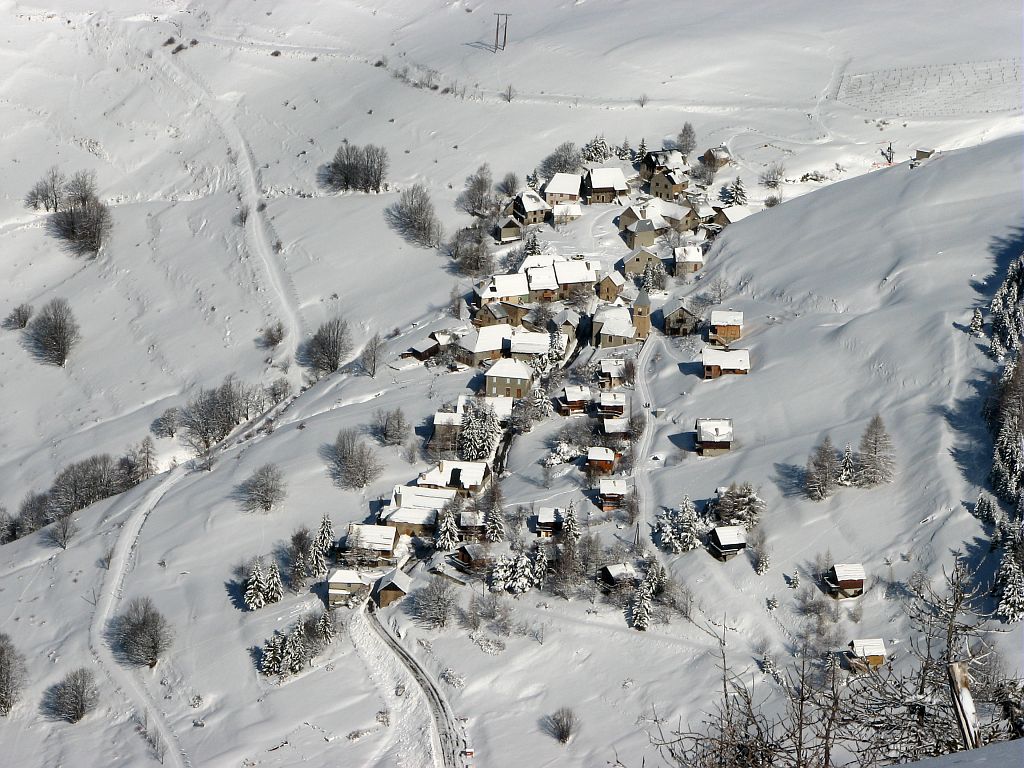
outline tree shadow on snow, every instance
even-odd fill
[[[932,411],[943,418],[954,435],[954,443],[949,452],[964,478],[973,484],[982,486],[986,484],[991,463],[992,447],[992,438],[983,415],[986,402],[993,389],[993,383],[984,371],[975,369],[973,378],[967,383],[969,390],[967,395],[955,401],[952,406],[940,405],[933,406]]]
[[[1024,227],[1014,227],[1007,235],[992,237],[989,246],[989,251],[996,257],[993,272],[985,278],[972,280],[970,284],[980,295],[982,299],[990,299],[1004,278],[1010,263],[1024,253]]]
[[[790,498],[805,495],[804,487],[806,470],[803,466],[778,462],[773,465],[775,470],[773,481],[784,497]]]

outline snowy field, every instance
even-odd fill
[[[14,512],[29,491],[44,491],[62,466],[99,452],[119,453],[141,440],[158,414],[234,372],[244,382],[267,384],[284,374],[298,391],[304,372],[291,361],[300,341],[337,311],[354,324],[357,340],[389,333],[388,358],[452,322],[444,313],[451,286],[470,287],[436,253],[406,244],[386,227],[383,212],[397,193],[334,195],[317,185],[318,171],[344,139],[389,148],[394,186],[425,182],[448,229],[469,222],[453,205],[465,177],[483,163],[524,176],[562,140],[660,145],[690,120],[701,149],[727,143],[738,163],[718,177],[743,176],[757,210],[765,193],[756,177],[771,161],[786,163],[785,204],[735,224],[714,245],[703,280],[728,280],[727,306],[746,313],[751,376],[702,382],[693,346],[654,337],[642,372],[652,406],[663,408],[636,480],[650,488],[650,512],[746,479],[762,490],[773,565],[759,577],[744,556],[722,565],[700,551],[668,559],[672,572],[694,590],[704,619],[729,627],[731,660],[750,677],[764,648],[785,657],[795,618],[783,575],[807,570],[818,552],[864,562],[871,574],[903,579],[919,567],[937,575],[955,550],[976,551],[982,528],[968,513],[990,456],[977,395],[994,366],[963,328],[994,286],[988,279],[1021,251],[1020,8],[983,1],[955,25],[935,16],[932,4],[872,2],[845,7],[795,0],[765,10],[732,0],[680,11],[673,3],[524,1],[512,8],[507,49],[493,53],[493,3],[451,1],[129,3],[33,5],[0,0],[0,316],[17,304],[68,298],[84,336],[64,369],[34,361],[17,331],[0,330],[0,505]],[[296,525],[365,520],[374,501],[427,467],[382,447],[386,470],[364,493],[340,490],[332,480],[323,453],[340,428],[365,426],[376,409],[401,407],[419,430],[441,404],[469,391],[471,376],[411,368],[370,377],[346,372],[311,386],[279,416],[274,432],[232,442],[210,472],[190,472],[185,447],[170,437],[157,440],[162,475],[78,514],[81,532],[65,552],[38,533],[0,548],[0,628],[29,653],[29,685],[14,712],[0,720],[0,741],[9,765],[141,765],[154,760],[135,723],[145,712],[168,746],[165,764],[203,766],[326,764],[374,766],[432,765],[430,713],[403,667],[359,615],[345,615],[347,629],[309,671],[278,686],[256,673],[250,650],[322,599],[314,590],[253,613],[239,611],[232,570],[254,556],[275,554]],[[413,624],[399,601],[382,614],[402,630],[402,644],[436,680],[446,668],[467,679],[462,689],[438,683],[475,744],[477,766],[576,765],[657,762],[644,724],[652,709],[669,718],[700,716],[717,681],[715,641],[682,619],[638,634],[617,609],[530,592],[514,604],[515,632],[495,656],[461,630],[427,631]],[[897,447],[897,482],[811,504],[792,486],[811,449],[827,431],[837,445],[856,440],[874,413],[883,413]],[[22,206],[24,192],[54,163],[65,171],[96,170],[101,198],[113,207],[114,235],[95,261],[73,257],[47,231],[43,215]],[[108,619],[136,595],[149,595],[176,626],[176,644],[154,671],[118,665],[103,636]],[[508,503],[565,504],[595,513],[578,470],[566,468],[544,489],[537,460],[558,425],[553,421],[514,443],[503,488]],[[559,253],[591,253],[607,267],[626,254],[609,206],[594,206],[580,221],[542,235]],[[103,694],[99,710],[77,726],[51,721],[39,710],[44,691],[71,668],[94,668]],[[289,499],[270,516],[242,512],[234,490],[257,467],[272,460],[286,472]],[[898,653],[907,631],[899,604],[874,590],[865,595],[862,624],[842,619],[849,634],[884,637]],[[688,451],[695,417],[733,417],[740,447],[728,456],[700,460]],[[581,712],[583,730],[567,748],[543,733],[539,718],[565,703]],[[280,319],[288,335],[273,353],[256,345],[260,330]],[[915,169],[905,162],[920,145],[941,151]],[[631,531],[594,523],[607,545]],[[1019,666],[1020,631],[1003,639]],[[877,171],[890,141],[898,164]],[[763,609],[770,595],[782,603],[773,615]],[[798,181],[815,170],[825,182]]]

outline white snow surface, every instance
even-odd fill
[[[44,490],[62,466],[97,452],[119,453],[143,437],[156,415],[233,372],[244,382],[304,381],[298,365],[280,370],[319,323],[339,311],[352,323],[358,345],[380,331],[391,358],[430,332],[458,325],[444,314],[452,283],[471,291],[438,254],[407,244],[386,227],[383,212],[398,196],[326,193],[316,177],[343,139],[389,147],[394,188],[425,183],[448,230],[470,221],[453,206],[464,179],[483,162],[524,175],[563,140],[584,144],[597,132],[657,148],[690,119],[703,149],[725,143],[735,160],[718,181],[743,176],[755,211],[765,197],[756,176],[771,161],[786,163],[785,204],[730,225],[707,255],[703,280],[726,279],[758,367],[748,376],[702,382],[697,348],[653,334],[637,385],[653,410],[635,471],[648,522],[658,509],[744,479],[759,487],[774,568],[758,577],[745,556],[719,564],[701,550],[665,559],[670,570],[693,589],[706,619],[727,626],[735,671],[754,671],[762,639],[781,659],[798,618],[781,574],[807,571],[819,551],[903,579],[920,567],[937,576],[956,550],[984,554],[982,527],[965,510],[987,475],[989,448],[977,396],[994,367],[964,328],[1022,242],[1020,6],[983,0],[952,25],[923,0],[842,4],[791,0],[764,10],[741,0],[676,8],[667,2],[522,0],[513,9],[506,51],[491,52],[492,7],[458,0],[317,3],[282,0],[27,5],[0,0],[0,235],[0,315],[19,303],[68,298],[84,333],[65,370],[37,363],[14,331],[0,330],[0,504],[14,512],[27,492]],[[257,674],[251,650],[323,602],[319,586],[252,613],[240,610],[233,568],[279,550],[296,524],[315,528],[325,511],[337,530],[372,519],[370,504],[431,466],[382,447],[383,475],[362,492],[338,489],[323,454],[340,428],[365,426],[376,409],[401,407],[414,426],[468,390],[471,372],[440,374],[417,365],[368,377],[349,369],[314,384],[277,416],[273,433],[232,437],[210,471],[192,471],[181,443],[159,439],[160,476],[76,515],[81,532],[64,552],[40,532],[0,548],[0,629],[28,654],[29,685],[0,730],[5,765],[135,766],[154,762],[133,721],[145,713],[168,747],[167,764],[179,766],[435,765],[437,739],[421,689],[359,612],[341,612],[346,628],[310,669],[280,685]],[[467,682],[443,690],[474,744],[478,766],[579,766],[656,759],[643,722],[654,706],[667,721],[698,719],[716,688],[716,644],[682,620],[635,633],[615,608],[529,593],[513,603],[516,624],[543,629],[544,642],[517,633],[485,648],[460,629],[426,630],[411,622],[401,601],[381,612],[430,676],[451,668]],[[44,214],[24,209],[22,196],[51,164],[96,171],[101,197],[113,207],[114,235],[96,260],[75,259],[47,234]],[[802,499],[794,478],[826,431],[837,445],[854,442],[875,412],[883,414],[897,450],[897,480],[873,491],[845,489],[821,504]],[[563,421],[555,417],[513,443],[502,484],[506,505],[575,506],[584,528],[597,509],[581,495],[578,469],[559,467],[548,489],[537,461]],[[154,670],[123,667],[109,648],[105,630],[126,599],[148,594],[176,627],[172,651]],[[559,255],[583,253],[606,269],[627,253],[613,222],[619,206],[593,206],[577,221],[540,234]],[[102,697],[100,709],[76,725],[50,721],[38,706],[46,689],[77,665],[96,670]],[[883,637],[897,659],[907,632],[900,606],[869,585],[861,624],[843,619],[847,637]],[[726,413],[744,427],[731,454],[704,461],[678,448],[700,413]],[[234,489],[267,461],[281,466],[290,492],[270,515],[243,513]],[[580,712],[583,728],[565,747],[542,732],[539,718],[565,704]],[[255,346],[260,330],[279,319],[288,335],[273,353]],[[934,763],[978,766],[1010,746]],[[904,162],[919,145],[940,150],[914,169]],[[1000,639],[1020,667],[1020,627]],[[595,525],[606,544],[632,533]],[[884,168],[880,150],[891,141],[898,164]],[[439,90],[411,85],[432,71]],[[173,54],[168,36],[196,44]],[[782,604],[769,616],[762,606],[774,594]],[[798,181],[808,171],[821,172],[825,182]]]

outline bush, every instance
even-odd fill
[[[37,356],[42,360],[64,367],[72,349],[80,339],[80,330],[68,302],[62,298],[54,298],[44,306],[28,326],[29,339]]]
[[[199,455],[205,455],[219,442],[229,435],[233,429],[245,419],[249,418],[256,408],[262,404],[262,389],[248,387],[237,381],[233,374],[229,374],[218,388],[203,389],[178,413],[177,424],[183,441]]]
[[[33,312],[33,307],[28,304],[20,304],[13,309],[4,321],[4,325],[9,329],[16,330],[26,328]]]
[[[277,321],[263,330],[260,339],[261,345],[267,348],[273,348],[279,345],[285,337],[285,330],[282,321]]]
[[[571,708],[563,707],[544,719],[544,730],[561,743],[567,743],[578,730],[580,723],[579,718]]]
[[[269,463],[258,468],[248,480],[243,483],[240,489],[242,496],[243,507],[248,511],[261,511],[268,512],[285,498],[286,492],[283,474],[277,465]]]
[[[172,407],[167,409],[153,421],[150,427],[152,433],[158,437],[174,437],[177,431],[179,412],[179,408]]]
[[[113,628],[115,640],[120,651],[129,662],[154,667],[160,658],[170,647],[174,635],[167,619],[155,609],[151,599],[147,597],[139,597],[132,600],[122,614],[115,619]]]
[[[423,247],[437,247],[442,241],[443,231],[426,186],[422,184],[416,184],[400,192],[399,200],[386,210],[386,216],[391,227],[408,241]]]
[[[385,148],[371,144],[364,147],[351,144],[345,140],[325,170],[324,177],[327,186],[337,191],[354,189],[366,192],[372,191],[380,192],[384,184],[389,164],[389,157]]]
[[[50,688],[44,700],[44,708],[52,717],[73,723],[77,723],[96,707],[99,701],[99,694],[94,673],[86,668],[79,668],[69,673],[59,682]]]
[[[351,337],[347,321],[340,317],[335,317],[322,323],[308,344],[306,352],[310,366],[316,371],[322,373],[331,373],[338,370],[344,360],[351,352]]]
[[[761,173],[759,179],[761,184],[766,187],[771,189],[775,189],[779,187],[783,180],[785,172],[785,167],[783,163],[779,162],[773,162]]]
[[[579,150],[573,142],[563,142],[553,152],[544,159],[539,167],[540,174],[550,180],[557,172],[572,173],[577,173],[583,161]]]

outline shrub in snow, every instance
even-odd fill
[[[286,490],[283,473],[276,464],[265,464],[256,470],[253,474],[240,488],[243,508],[249,511],[261,511],[268,512],[285,498]]]
[[[311,368],[318,373],[331,373],[339,369],[342,363],[350,353],[352,346],[350,330],[346,320],[339,316],[330,319],[321,324],[306,346],[305,355]]]
[[[544,462],[545,466],[554,466],[569,463],[585,454],[585,450],[577,445],[568,443],[563,441],[558,441],[551,450],[551,453],[545,458]]]
[[[13,309],[4,321],[4,326],[9,329],[13,330],[24,329],[28,324],[33,312],[33,307],[28,304],[20,304]]]
[[[544,719],[544,728],[550,735],[561,743],[568,743],[572,737],[578,732],[580,724],[579,718],[571,708],[563,707]]]
[[[390,226],[400,235],[410,242],[423,247],[433,248],[441,244],[443,237],[443,228],[437,216],[427,188],[424,184],[415,184],[400,193],[399,200],[386,209],[386,217]]]
[[[775,595],[766,599],[766,608],[768,612],[772,612],[778,608],[779,602]]]
[[[171,646],[173,634],[169,621],[155,607],[151,599],[147,597],[138,597],[131,601],[124,612],[116,618],[113,624],[114,635],[120,651],[128,661],[137,664],[144,664],[152,667],[156,665],[159,659]]]
[[[77,723],[99,704],[99,693],[94,673],[86,668],[79,668],[69,673],[56,684],[48,690],[44,702],[44,708],[51,717]]]
[[[424,625],[433,628],[442,628],[447,626],[453,617],[457,601],[457,595],[455,587],[449,580],[439,577],[434,577],[424,586],[414,591],[411,596],[410,606],[412,615]]]
[[[27,326],[29,341],[35,354],[40,360],[64,367],[72,350],[81,338],[80,328],[67,301],[62,298],[54,298],[44,305]]]
[[[456,689],[464,688],[466,681],[465,677],[457,673],[452,668],[445,668],[440,675],[440,679],[444,682]]]

